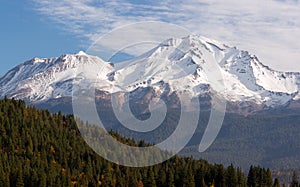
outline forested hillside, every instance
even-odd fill
[[[51,114],[46,110],[38,110],[33,107],[27,107],[23,101],[5,99],[0,101],[0,186],[114,186],[126,186],[130,187],[139,186],[158,186],[162,187],[173,186],[185,187],[202,186],[221,186],[219,187],[247,186],[279,186],[279,180],[273,180],[269,169],[251,166],[247,173],[243,173],[240,167],[231,165],[227,167],[217,164],[211,164],[204,160],[198,160],[188,157],[183,158],[176,156],[163,163],[151,167],[135,168],[124,167],[107,161],[100,157],[89,148],[80,135],[72,115],[64,115],[61,113]],[[133,146],[148,146],[142,141],[137,142],[132,139],[125,138],[115,132],[111,132],[112,136],[126,144]],[[294,186],[298,185],[295,177]]]

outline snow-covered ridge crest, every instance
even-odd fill
[[[34,58],[19,65],[11,70],[2,77],[0,81],[0,97],[8,96],[9,97],[13,97],[19,99],[23,99],[30,102],[42,102],[52,98],[67,97],[72,95],[72,82],[76,75],[77,69],[83,66],[88,66],[91,68],[96,65],[101,64],[109,69],[111,68],[111,65],[105,62],[101,59],[97,57],[88,55],[83,52],[80,52],[76,54],[68,54],[62,55],[58,58]]]
[[[33,103],[43,102],[53,98],[70,97],[72,96],[73,81],[76,76],[78,68],[85,68],[91,70],[92,77],[97,78],[100,82],[99,89],[108,92],[112,91],[106,88],[117,85],[125,92],[133,92],[140,88],[151,87],[158,92],[162,88],[162,84],[167,84],[170,91],[185,92],[190,94],[195,97],[212,92],[218,92],[218,90],[212,83],[207,76],[213,63],[206,59],[214,59],[218,64],[225,86],[224,90],[218,94],[230,102],[253,102],[257,104],[262,104],[271,107],[285,105],[291,101],[300,99],[300,73],[284,72],[276,71],[262,64],[256,56],[247,52],[201,36],[190,35],[183,38],[173,38],[165,40],[161,44],[145,53],[129,61],[122,63],[113,65],[97,57],[89,55],[81,51],[76,54],[71,54],[63,55],[58,58],[35,58],[24,63],[12,69],[0,79],[0,97],[8,96],[26,100]],[[102,68],[100,72],[96,69],[100,67]],[[84,75],[80,78],[84,79]]]

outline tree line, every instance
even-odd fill
[[[240,187],[281,186],[279,179],[273,179],[270,170],[257,166],[250,166],[248,173],[244,173],[241,168],[231,165],[226,167],[221,164],[211,164],[204,160],[197,160],[191,157],[183,157],[175,156],[165,162],[149,167],[134,168],[130,167],[126,167],[112,163],[102,158],[90,149],[81,136],[73,116],[71,115],[64,115],[60,112],[52,115],[48,110],[40,110],[30,106],[26,106],[24,101],[4,98],[6,99],[0,100],[0,187],[19,186],[101,186],[124,187],[199,187],[206,187],[210,186],[223,187]],[[130,138],[126,138],[117,133],[110,131],[111,135],[119,141],[130,146],[146,146],[151,145],[141,141],[136,141]],[[293,187],[300,186],[295,173],[291,183]]]

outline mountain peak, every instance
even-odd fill
[[[79,52],[74,55],[86,56],[87,54],[83,51],[79,51]]]
[[[122,88],[122,91],[131,92],[140,88],[151,87],[155,90],[160,90],[162,83],[168,85],[168,89],[173,92],[181,92],[190,93],[194,98],[208,91],[203,89],[203,85],[209,85],[211,91],[218,93],[228,101],[237,102],[247,102],[249,101],[270,106],[284,105],[294,99],[300,98],[300,74],[275,71],[259,62],[256,56],[250,54],[246,51],[240,50],[235,47],[230,47],[220,42],[202,36],[194,35],[190,35],[182,38],[171,38],[164,41],[156,47],[140,56],[129,61],[114,67],[109,63],[104,61],[98,57],[89,55],[82,51],[75,54],[68,54],[62,55],[58,58],[35,58],[22,64],[11,70],[0,80],[0,98],[5,96],[28,100],[31,102],[41,102],[51,98],[68,97],[72,97],[72,86],[74,78],[81,69],[91,70],[91,72],[83,72],[81,78],[94,78],[100,80],[99,87],[100,91],[111,92],[109,88],[113,85]],[[212,72],[217,65],[219,67],[225,86],[224,90],[219,90],[207,76]],[[213,62],[218,62],[215,66],[211,66]]]
[[[168,46],[186,48],[190,48],[196,46],[203,45],[207,46],[211,45],[218,48],[218,49],[223,50],[230,48],[230,47],[226,45],[219,41],[212,39],[199,35],[188,35],[188,36],[180,38],[170,38],[161,43],[160,47],[161,46]]]

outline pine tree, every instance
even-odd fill
[[[174,172],[171,168],[168,173],[167,182],[167,186],[170,187],[175,187],[174,174]]]
[[[164,186],[166,183],[167,179],[166,175],[166,171],[161,169],[162,170],[159,170],[156,181],[157,181],[157,186]]]
[[[202,178],[201,181],[200,187],[207,187],[206,183],[205,182],[204,178]]]
[[[150,167],[148,170],[148,171],[146,179],[145,178],[143,183],[145,187],[156,187],[156,183],[153,171]]]
[[[253,166],[251,166],[249,170],[248,176],[247,179],[247,186],[251,187],[255,187],[257,186],[256,181],[256,174],[255,170]]]
[[[5,182],[5,174],[3,170],[2,163],[0,162],[0,186],[7,186]],[[1,154],[0,157],[1,160],[0,161],[2,160],[1,158]]]
[[[24,187],[24,181],[23,176],[22,169],[19,168],[18,170],[18,174],[16,180],[16,187]]]
[[[202,168],[200,168],[196,170],[195,179],[195,185],[198,186],[202,187],[206,186],[205,183],[204,179],[205,173],[204,169]]]
[[[237,170],[237,185],[238,187],[242,187],[246,186],[246,180],[241,168],[239,167]]]
[[[229,187],[236,187],[238,183],[238,179],[237,176],[236,171],[233,165],[231,164],[232,165],[228,166],[226,176],[226,186]]]
[[[265,184],[263,185],[268,186],[272,186],[273,182],[272,175],[270,169],[267,169],[267,171],[265,171],[265,177],[264,182]]]
[[[290,186],[293,187],[298,187],[299,184],[297,174],[294,170],[292,177],[292,181]]]
[[[278,178],[275,178],[274,182],[273,187],[280,187],[280,184]]]
[[[226,173],[224,168],[223,165],[217,165],[217,171],[215,179],[215,186],[218,187],[224,187],[225,185],[225,173]]]
[[[43,171],[40,176],[40,180],[39,185],[41,187],[47,187],[47,178],[45,173]]]

